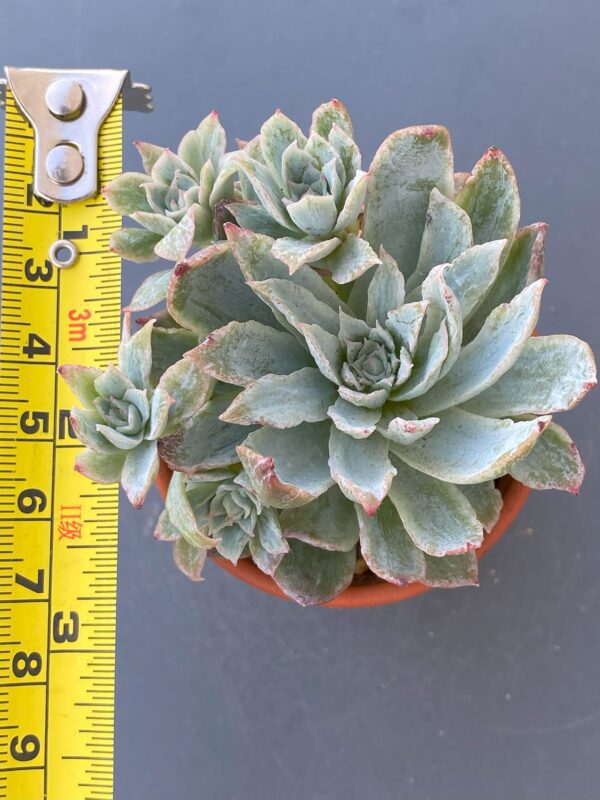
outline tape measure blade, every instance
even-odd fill
[[[104,367],[116,358],[120,317],[120,259],[108,251],[108,238],[121,221],[100,197],[63,207],[38,201],[32,194],[33,134],[8,92],[6,114],[3,267],[0,365],[0,797],[12,800],[83,800],[88,797],[112,799],[117,563],[118,487],[93,484],[73,470],[74,457],[81,448],[69,424],[69,410],[76,401],[56,372],[58,364],[73,363]],[[104,185],[122,170],[122,104],[120,99],[101,129],[99,145],[100,183]],[[59,271],[48,259],[49,246],[63,238],[73,241],[80,253],[77,263]]]

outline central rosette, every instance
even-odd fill
[[[401,363],[401,358],[396,351],[397,347],[391,335],[378,324],[376,328],[372,329],[360,341],[345,341],[346,359],[342,366],[341,375],[344,383],[348,388],[359,391],[367,391],[375,389],[386,389],[390,390],[396,381]]]
[[[242,487],[232,482],[226,482],[218,486],[208,508],[208,521],[209,535],[217,537],[222,530],[238,525],[248,536],[253,535],[258,514],[260,510],[260,504],[257,497],[252,495]]]

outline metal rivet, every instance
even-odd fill
[[[79,178],[83,171],[84,164],[82,155],[74,144],[64,143],[56,146],[49,152],[46,158],[46,169],[48,174],[55,183],[62,184],[70,184],[74,182]]]
[[[79,252],[77,247],[72,241],[65,239],[55,241],[50,248],[49,255],[52,264],[58,268],[65,268],[73,266],[79,258]]]
[[[62,78],[55,81],[49,85],[45,96],[45,100],[49,110],[56,117],[60,119],[72,119],[78,117],[82,111],[85,96],[80,84],[74,80],[67,78]]]

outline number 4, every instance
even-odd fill
[[[39,355],[50,355],[51,351],[50,344],[38,335],[34,333],[29,333],[27,345],[23,346],[22,351],[25,354],[31,359]]]

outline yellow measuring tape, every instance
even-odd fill
[[[34,133],[8,89],[6,108],[2,314],[0,369],[0,798],[15,800],[108,800],[113,797],[113,747],[117,564],[118,487],[93,484],[72,469],[79,445],[70,429],[68,417],[75,398],[56,372],[59,364],[74,363],[103,367],[116,360],[120,321],[120,258],[108,251],[109,235],[121,222],[101,196],[65,206],[38,200],[33,193]],[[122,102],[120,98],[101,127],[98,146],[99,186],[104,186],[122,170]],[[77,263],[59,270],[49,259],[49,248],[60,239],[72,241],[80,251]]]

